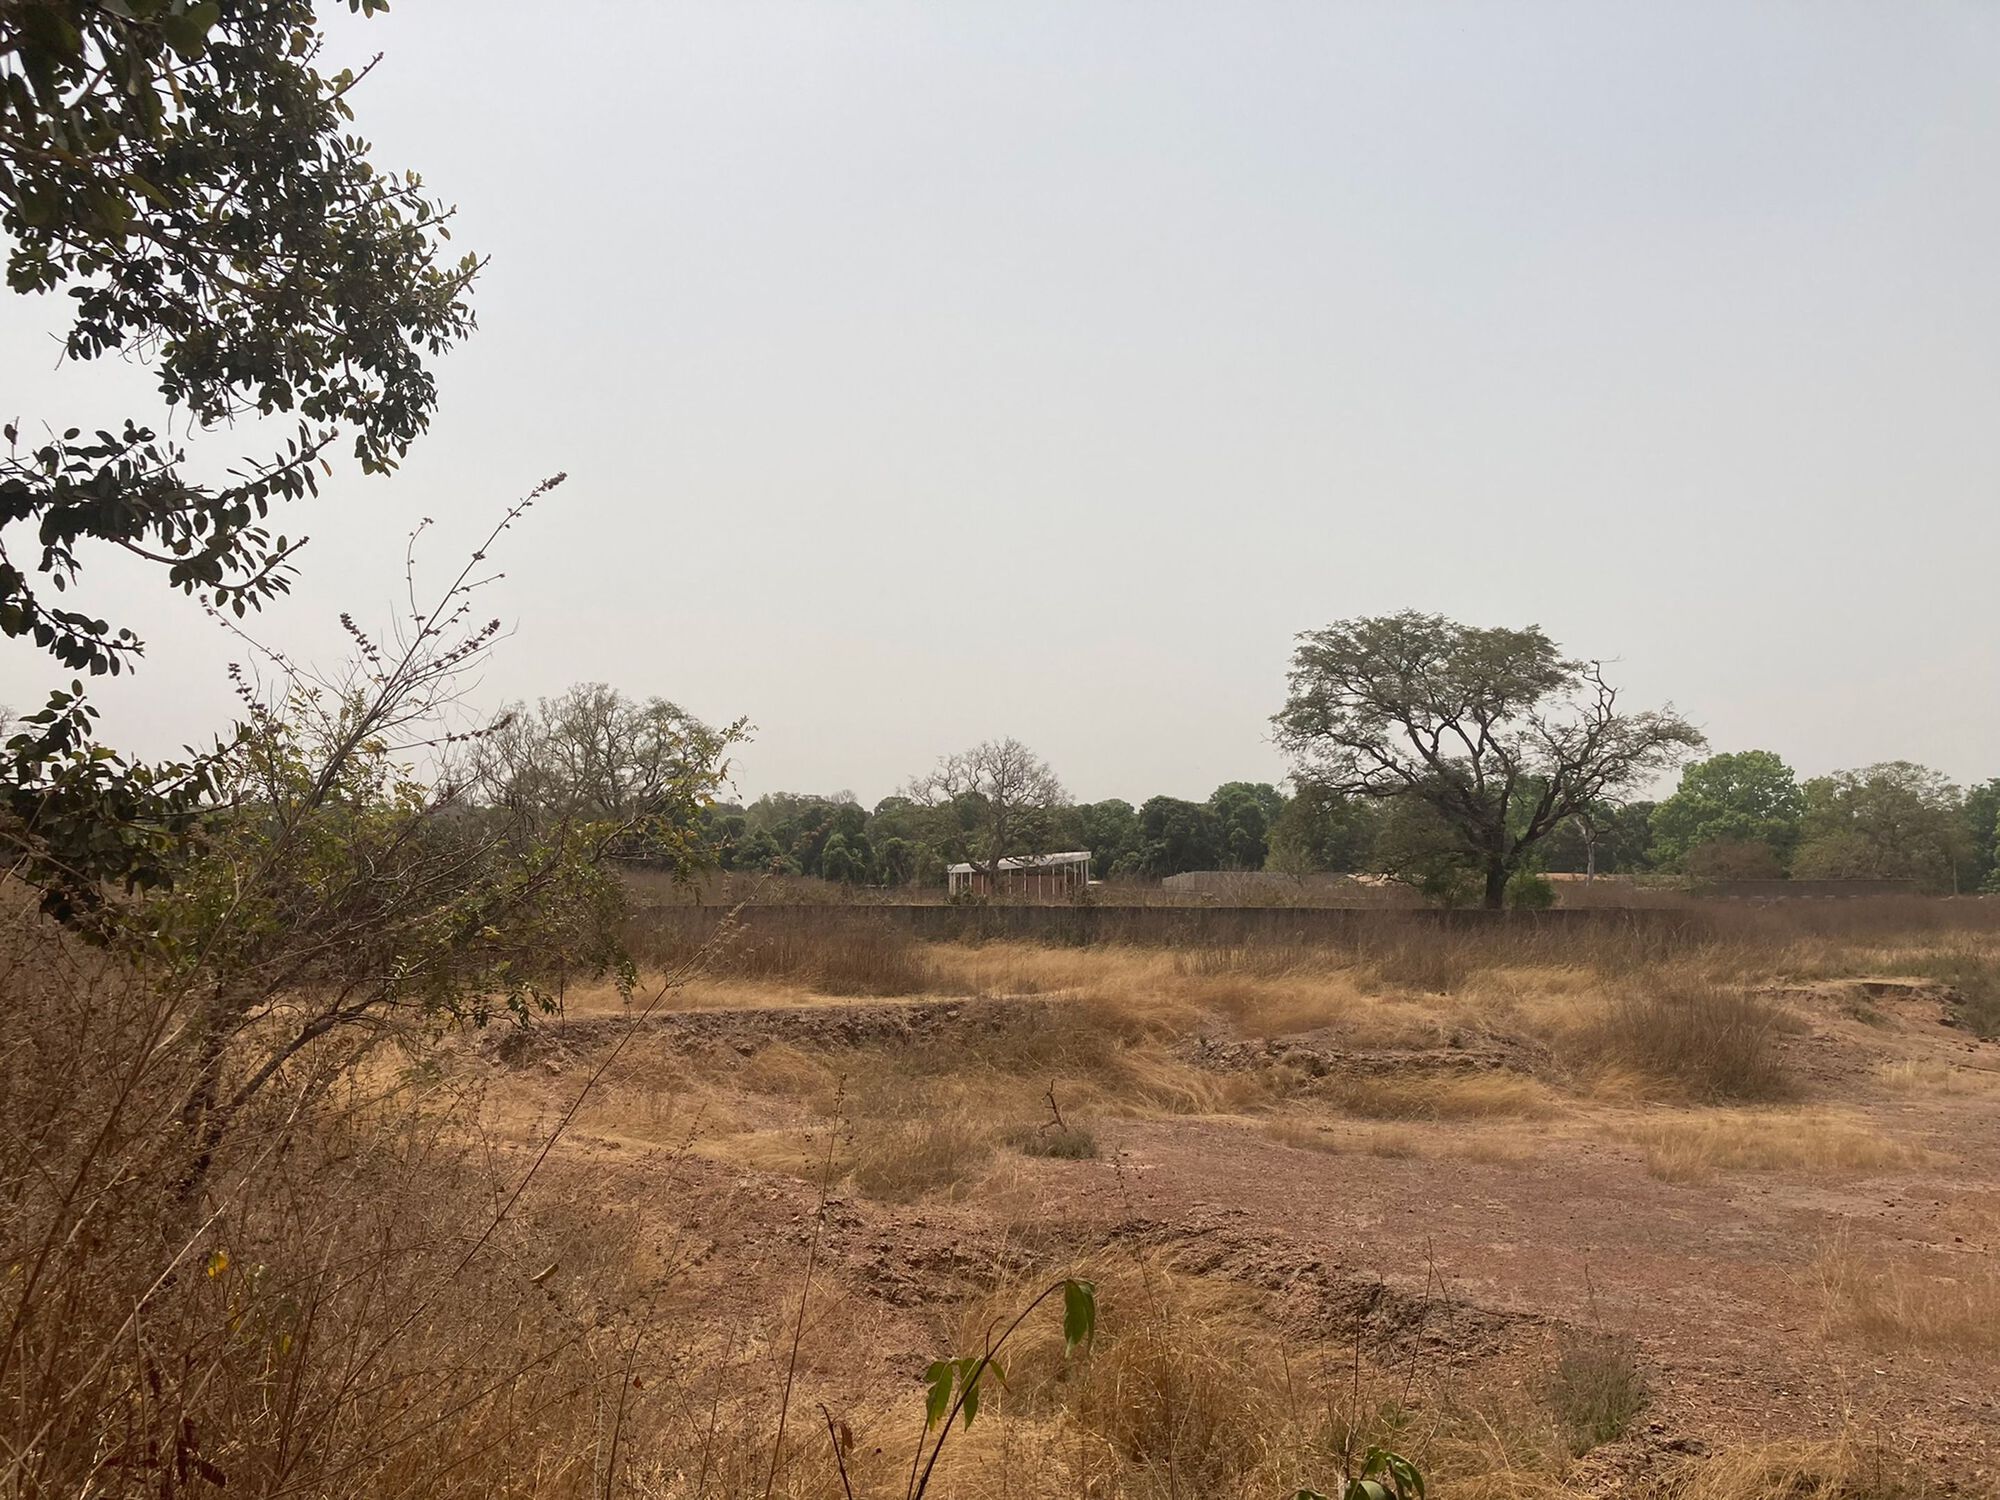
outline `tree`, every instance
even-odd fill
[[[1129,869],[1137,860],[1142,845],[1137,812],[1129,802],[1116,798],[1076,805],[1069,810],[1062,841],[1091,852],[1091,877],[1100,880],[1107,879],[1123,864]]]
[[[632,700],[604,683],[584,683],[533,707],[515,703],[476,744],[472,778],[485,804],[530,816],[542,824],[614,824],[625,830],[608,852],[620,858],[667,866],[684,873],[711,861],[712,853],[701,811],[728,773],[727,752],[747,736],[744,720],[716,730],[665,699]]]
[[[363,472],[388,472],[427,426],[436,398],[427,364],[473,329],[466,293],[478,258],[446,259],[450,208],[423,196],[421,178],[376,170],[365,142],[347,132],[355,75],[317,71],[322,41],[311,0],[95,3],[91,0],[43,0],[0,7],[0,224],[8,239],[8,285],[21,294],[67,293],[66,358],[142,357],[155,369],[166,418],[51,422],[49,437],[26,445],[10,423],[0,464],[0,634],[29,640],[68,672],[96,675],[128,669],[144,647],[133,631],[96,616],[81,599],[90,548],[109,545],[159,567],[168,585],[238,617],[284,590],[297,541],[266,527],[273,505],[309,494],[344,434]],[[8,803],[56,859],[82,878],[167,879],[155,835],[174,842],[213,787],[212,767],[144,769],[100,757],[79,681],[0,756]],[[184,447],[155,428],[210,431],[243,417],[297,414],[296,432],[264,455],[200,464],[202,474],[230,471],[225,483],[195,477]],[[349,0],[363,14],[385,8],[379,0]]]
[[[1140,806],[1138,817],[1144,873],[1159,878],[1195,870],[1217,869],[1222,853],[1220,824],[1212,807],[1167,796],[1155,796]]]
[[[1696,882],[1781,879],[1786,873],[1772,845],[1762,840],[1713,839],[1696,844],[1687,850],[1680,862],[1682,871]]]
[[[1437,616],[1408,613],[1350,620],[1302,635],[1294,652],[1286,705],[1274,719],[1278,742],[1297,761],[1296,779],[1338,794],[1388,801],[1414,800],[1433,812],[1459,857],[1479,874],[1484,904],[1497,909],[1532,848],[1572,816],[1672,764],[1702,743],[1700,733],[1671,711],[1623,712],[1598,663],[1566,658],[1537,626],[1520,630],[1471,628]]]
[[[1380,820],[1380,806],[1365,799],[1346,797],[1309,782],[1299,785],[1274,822],[1268,840],[1267,867],[1295,878],[1319,872],[1352,873],[1368,868]]]
[[[1915,763],[1894,761],[1809,780],[1804,789],[1806,808],[1793,874],[1803,879],[1901,878],[1918,880],[1935,889],[1952,890],[1974,855],[1957,789],[1941,773]]]
[[[931,772],[913,779],[903,793],[911,802],[929,810],[929,836],[934,848],[996,874],[1001,859],[1047,852],[1059,824],[1058,815],[1070,802],[1056,774],[1028,747],[1010,738],[986,742],[960,753],[943,757]]]
[[[1270,829],[1282,811],[1285,798],[1269,783],[1235,782],[1221,784],[1210,796],[1208,804],[1218,823],[1219,862],[1223,868],[1238,870],[1261,870],[1266,862]]]
[[[1996,888],[1996,874],[2000,869],[2000,777],[1972,786],[1965,794],[1963,801],[1963,818],[1969,853],[1961,883],[1961,890],[1992,890]]]
[[[1703,845],[1764,844],[1781,867],[1789,860],[1797,844],[1806,801],[1790,767],[1778,755],[1761,749],[1715,755],[1685,767],[1676,792],[1659,804],[1652,816],[1654,862],[1665,868],[1681,868],[1691,850]]]
[[[1649,852],[1653,841],[1650,820],[1656,805],[1649,800],[1598,803],[1575,814],[1551,833],[1540,848],[1539,861],[1544,870],[1569,873],[1630,874],[1652,868]]]
[[[820,873],[825,880],[838,884],[860,884],[865,882],[868,872],[868,862],[851,849],[844,835],[836,833],[828,838],[821,852]]]

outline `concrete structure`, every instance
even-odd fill
[[[1089,881],[1090,851],[1070,851],[1039,856],[1003,858],[994,871],[968,863],[954,864],[947,869],[949,895],[1045,897],[1065,897],[1085,890]]]

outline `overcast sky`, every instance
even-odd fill
[[[850,788],[870,803],[943,752],[1005,734],[1040,749],[1079,797],[1189,795],[1284,769],[1267,739],[1294,633],[1343,617],[1417,607],[1480,624],[1540,624],[1574,652],[1612,659],[1633,704],[1674,701],[1722,748],[1772,747],[1805,773],[1904,756],[1970,780],[2000,773],[2000,506],[2000,7],[1990,3],[1148,4],[612,3],[406,0],[366,24],[326,5],[342,57],[387,53],[356,105],[380,166],[413,166],[462,209],[455,241],[493,256],[475,296],[482,329],[442,365],[435,426],[392,480],[343,473],[281,523],[313,537],[295,594],[257,624],[268,640],[326,658],[338,610],[384,620],[401,578],[402,535],[421,514],[441,523],[424,559],[441,578],[510,498],[559,468],[570,482],[506,543],[492,608],[515,626],[478,691],[488,704],[593,678],[759,727],[739,766],[742,792]],[[226,722],[228,641],[155,578],[107,565],[84,599],[148,637],[140,675],[96,690],[114,738],[159,753]],[[48,335],[61,308],[0,295],[8,415],[87,429],[151,411],[143,370],[58,369]],[[0,650],[0,702],[34,705],[60,676],[15,642]]]

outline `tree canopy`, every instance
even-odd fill
[[[381,171],[350,126],[356,74],[319,72],[322,38],[311,0],[41,1],[0,7],[0,226],[8,237],[7,284],[21,295],[67,294],[66,358],[137,357],[157,375],[157,413],[41,414],[47,435],[30,437],[10,423],[0,464],[0,634],[30,641],[67,672],[94,676],[130,668],[144,643],[87,604],[89,547],[106,544],[158,567],[168,585],[238,617],[286,589],[290,560],[302,540],[269,529],[273,506],[312,493],[344,438],[364,473],[391,470],[428,424],[437,394],[427,363],[473,329],[466,293],[479,260],[447,254],[449,207],[427,196],[418,174]],[[149,829],[184,832],[189,807],[215,791],[214,771],[134,768],[99,754],[80,680],[58,695],[0,759],[7,805],[81,877],[164,878]],[[169,428],[208,434],[248,417],[295,418],[295,427],[258,453],[201,456],[200,477]],[[382,0],[348,0],[361,13],[383,10]]]
[[[1479,873],[1485,905],[1498,908],[1531,849],[1566,819],[1679,760],[1703,743],[1699,732],[1670,710],[1625,712],[1597,662],[1566,658],[1541,629],[1472,628],[1435,615],[1408,613],[1349,620],[1301,636],[1294,653],[1286,705],[1273,719],[1279,745],[1295,758],[1297,779],[1338,794],[1423,804],[1460,858]]]
[[[1798,841],[1806,801],[1790,767],[1776,754],[1761,749],[1717,754],[1683,769],[1677,790],[1652,812],[1655,863],[1678,869],[1693,850],[1708,844],[1761,844],[1768,847],[1778,865],[1787,864]]]
[[[1975,856],[1957,789],[1942,773],[1908,761],[1893,761],[1812,779],[1804,787],[1806,809],[1792,873],[1801,878],[1914,878],[1936,889],[1952,890]]]

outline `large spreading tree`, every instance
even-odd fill
[[[239,617],[283,591],[298,540],[271,527],[273,508],[311,493],[337,454],[349,453],[364,473],[390,471],[430,421],[436,394],[428,363],[474,327],[465,294],[480,262],[448,250],[450,208],[426,195],[419,175],[380,170],[351,126],[354,73],[320,71],[323,38],[312,0],[12,0],[0,6],[0,228],[6,232],[8,285],[20,295],[64,297],[63,356],[79,362],[115,356],[144,362],[157,381],[154,412],[33,413],[7,425],[0,463],[0,634],[29,641],[75,681],[27,720],[0,757],[0,799],[76,877],[158,878],[163,831],[213,789],[213,775],[135,769],[99,751],[79,679],[129,669],[144,647],[135,632],[98,612],[88,577],[91,552],[113,547],[156,567],[165,585]],[[263,451],[191,454],[174,433],[212,435],[253,417],[284,421],[279,433],[255,427]],[[385,8],[382,0],[347,0],[364,15]]]
[[[1701,734],[1671,710],[1626,712],[1597,662],[1566,657],[1541,629],[1474,628],[1435,615],[1407,612],[1343,621],[1297,638],[1285,707],[1273,718],[1277,742],[1295,759],[1297,780],[1329,793],[1421,807],[1454,856],[1478,877],[1486,906],[1504,906],[1509,880],[1525,866],[1533,848],[1566,820],[1675,764],[1703,743]]]
[[[967,750],[941,758],[933,770],[912,780],[903,790],[910,803],[927,811],[931,843],[942,853],[996,875],[1003,859],[1047,853],[1063,827],[1062,813],[1071,803],[1056,773],[1035,752],[1017,740],[1008,738],[984,742]]]

